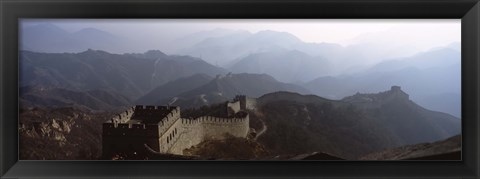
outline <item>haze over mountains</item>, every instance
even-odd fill
[[[86,28],[73,32],[69,32],[57,26],[47,23],[46,23],[24,28],[20,30],[20,48],[23,50],[28,50],[32,51],[53,53],[60,52],[80,52],[89,49],[101,49],[114,52],[126,51],[129,47],[127,38],[119,36],[94,28]]]
[[[318,95],[333,99],[339,99],[356,92],[373,93],[393,85],[397,85],[402,86],[405,91],[410,94],[412,99],[423,106],[431,109],[445,112],[460,117],[461,68],[460,59],[460,52],[449,48],[440,48],[442,49],[433,50],[421,53],[411,57],[400,59],[396,59],[380,63],[365,71],[350,75],[320,77],[307,83],[305,87]]]
[[[135,48],[128,45],[130,41],[126,38],[93,28],[86,28],[73,32],[68,32],[52,24],[39,24],[22,29],[21,47],[24,51],[21,55],[22,67],[21,86],[52,85],[71,90],[106,90],[125,96],[132,101],[167,83],[196,74],[204,74],[212,79],[218,74],[234,73],[267,74],[278,82],[296,84],[314,94],[331,99],[339,99],[357,92],[373,93],[394,85],[400,85],[410,95],[412,100],[429,109],[445,112],[460,117],[460,43],[455,43],[438,47],[406,57],[387,59],[398,51],[390,50],[392,54],[387,51],[361,44],[346,46],[330,43],[306,43],[290,33],[268,30],[255,33],[247,31],[223,29],[219,28],[208,31],[201,31],[173,40],[169,51],[188,56],[166,55],[161,49],[140,53],[111,53],[120,51],[124,48]],[[45,52],[59,52],[55,54],[34,53],[28,51]],[[205,82],[201,80],[190,85],[199,84]],[[192,90],[188,84],[184,90]],[[160,99],[174,96],[164,95]],[[67,55],[63,52],[75,52]],[[103,51],[87,49],[103,49]],[[386,59],[378,60],[382,57]]]
[[[224,69],[213,66],[199,59],[187,56],[169,56],[164,54],[159,51],[151,51],[141,54],[112,54],[104,51],[89,50],[79,53],[42,53],[23,51],[20,54],[20,86],[48,86],[59,87],[71,90],[106,90],[124,95],[130,99],[135,99],[158,86],[179,78],[201,73],[212,76],[227,73]]]
[[[52,127],[59,131],[56,121],[51,122],[50,113],[74,118],[85,111],[85,115],[107,115],[134,105],[169,105],[180,106],[182,110],[205,110],[230,100],[238,94],[256,98],[257,106],[249,111],[251,128],[265,133],[255,139],[255,143],[274,155],[284,156],[318,152],[325,152],[346,159],[357,159],[371,153],[378,157],[380,151],[406,145],[442,140],[461,133],[461,63],[460,42],[441,43],[426,50],[418,50],[415,45],[381,43],[389,39],[379,39],[379,43],[369,41],[375,33],[357,37],[358,43],[349,45],[323,42],[307,42],[292,33],[273,30],[248,31],[220,28],[198,31],[180,36],[172,31],[171,37],[166,40],[150,34],[145,35],[149,39],[143,44],[141,40],[122,36],[108,30],[89,27],[73,30],[67,30],[53,24],[39,24],[22,27],[20,43],[19,64],[20,105],[26,117],[35,116],[25,121],[31,122],[40,117],[45,129]],[[33,145],[42,132],[28,126],[22,126],[24,134],[32,139],[27,145]],[[97,121],[80,122],[98,136]],[[387,37],[394,31],[400,37],[406,36],[397,29],[386,33],[379,33],[378,37]],[[70,143],[62,140],[62,145],[73,147],[79,142],[75,136]],[[141,34],[143,29],[139,28],[133,33]],[[391,150],[396,154],[404,151]],[[67,110],[49,111],[62,108]],[[408,150],[419,148],[411,146]],[[32,126],[39,125],[33,121]]]

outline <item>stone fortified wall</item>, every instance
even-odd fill
[[[216,140],[223,139],[227,133],[232,136],[245,138],[248,134],[249,130],[249,118],[247,112],[242,116],[238,116],[231,118],[224,118],[209,116],[203,116],[193,120],[189,119],[179,119],[176,125],[180,132],[179,133],[178,138],[174,138],[173,144],[168,144],[164,145],[161,152],[166,153],[183,154],[183,150],[189,148],[198,144],[206,140]],[[161,144],[165,144],[162,141]]]
[[[145,147],[141,146],[146,144],[154,149],[159,149],[159,144],[158,140],[151,140],[159,137],[159,126],[155,124],[135,123],[131,119],[135,111],[135,107],[131,107],[125,111],[115,116],[111,119],[103,123],[102,130],[102,153],[108,155],[117,152],[137,151],[140,155],[144,148]]]
[[[249,118],[248,113],[240,111],[246,108],[246,104],[254,104],[250,102],[245,102],[245,98],[242,100],[237,100],[227,103],[227,110],[231,111],[229,117],[225,118],[209,116],[204,116],[194,119],[186,119],[180,118],[180,107],[158,106],[137,106],[130,108],[114,117],[103,124],[103,151],[104,155],[120,151],[126,151],[130,153],[140,154],[145,151],[145,144],[152,149],[161,153],[182,154],[184,149],[189,148],[200,143],[205,140],[212,139],[223,139],[226,133],[238,137],[247,137],[249,130]],[[162,115],[161,119],[158,115]]]

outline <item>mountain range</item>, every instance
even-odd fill
[[[333,99],[340,99],[348,95],[358,92],[368,93],[372,92],[376,92],[394,85],[401,85],[407,93],[409,93],[412,99],[423,106],[433,110],[442,111],[460,117],[461,72],[460,52],[449,48],[442,48],[421,53],[408,58],[394,59],[380,63],[365,71],[349,75],[319,77],[303,85],[308,89],[317,95]]]
[[[199,57],[212,64],[217,64],[225,68],[228,68],[245,58],[251,58],[252,55],[267,53],[272,53],[286,51],[295,51],[304,53],[309,56],[308,58],[327,59],[331,64],[329,74],[338,71],[342,71],[357,66],[363,66],[361,62],[366,57],[365,52],[351,50],[338,44],[330,43],[306,43],[290,33],[266,30],[253,33],[246,31],[235,31],[222,36],[207,37],[193,45],[182,48],[174,53],[189,55]],[[265,65],[274,66],[279,63],[269,63]],[[324,69],[323,65],[313,67],[320,67],[320,69]],[[317,64],[325,64],[325,62],[320,62]],[[249,71],[240,71],[244,73]]]
[[[426,109],[416,104],[408,98],[408,94],[399,89],[394,88],[384,92],[368,94],[358,94],[339,100],[331,100],[312,95],[303,95],[287,92],[277,92],[267,94],[257,99],[257,111],[252,115],[259,116],[269,128],[264,134],[256,139],[272,152],[279,155],[308,153],[321,151],[346,159],[356,159],[367,154],[405,145],[442,140],[460,133],[461,124],[459,119],[451,115]]]
[[[311,93],[308,90],[296,85],[279,82],[269,75],[263,74],[249,74],[245,73],[237,74],[230,74],[230,73],[224,76],[218,76],[212,79],[200,74],[177,80],[158,87],[139,99],[136,103],[162,105],[169,104],[179,106],[183,108],[198,107],[205,105],[220,103],[233,99],[237,95],[246,95],[252,97],[258,97],[265,94],[277,91],[288,91],[297,92],[303,94]]]
[[[314,94],[332,99],[340,99],[348,95],[358,92],[376,92],[394,85],[400,85],[411,95],[411,99],[429,109],[448,113],[458,117],[461,117],[460,100],[460,86],[461,64],[460,43],[455,43],[419,52],[405,45],[401,46],[393,44],[387,44],[380,47],[378,43],[368,44],[356,44],[345,46],[328,43],[306,43],[289,33],[272,31],[267,30],[254,33],[243,31],[232,31],[216,36],[203,36],[203,40],[199,41],[195,44],[180,50],[175,53],[200,56],[209,63],[219,65],[234,73],[248,73],[267,74],[282,82],[296,84],[309,90]]]
[[[304,88],[297,85],[279,82],[274,78],[266,74],[249,74],[245,73],[221,75],[227,73],[224,69],[213,66],[199,59],[187,56],[166,55],[160,51],[149,51],[145,53],[125,54],[112,54],[107,52],[95,50],[89,50],[79,53],[42,53],[23,51],[20,54],[21,73],[20,84],[22,91],[20,98],[25,106],[69,106],[76,105],[95,110],[107,110],[128,105],[142,104],[149,105],[162,105],[169,104],[184,107],[196,107],[223,102],[231,99],[236,95],[242,94],[254,97],[258,97],[264,94],[277,91],[290,91],[305,94],[311,93]],[[115,103],[114,99],[119,99]]]
[[[43,107],[55,108],[68,107],[74,107],[94,111],[103,110],[110,111],[115,111],[118,109],[127,107],[132,105],[130,100],[126,97],[122,95],[109,91],[100,90],[78,91],[74,91],[61,88],[52,88],[37,86],[28,86],[20,88],[20,105],[22,108]]]
[[[330,67],[329,75],[350,74],[364,70],[386,59],[398,58],[412,56],[419,51],[407,45],[400,46],[396,44],[360,43],[355,43],[348,45],[343,45],[332,43],[313,43],[305,42],[297,37],[287,32],[265,30],[254,33],[246,31],[232,31],[215,29],[210,31],[202,31],[200,35],[194,34],[185,36],[188,37],[193,36],[196,43],[191,43],[178,50],[173,53],[200,57],[209,63],[218,65],[227,68],[244,58],[251,55],[268,52],[285,51],[299,51],[315,58],[320,57],[329,61]],[[450,44],[448,48],[458,48],[460,44]]]
[[[80,66],[91,71],[72,80],[68,73],[77,69],[68,69],[72,64],[66,60],[58,64],[67,68],[62,72],[60,65],[46,64],[50,70],[40,69],[32,70],[31,66],[35,66],[40,64],[22,65],[25,69],[28,83],[21,80],[22,86],[51,85],[75,91],[100,89],[124,95],[133,101],[149,92],[156,87],[180,78],[203,73],[212,77],[230,72],[237,73],[266,74],[281,82],[299,85],[317,95],[333,99],[339,99],[357,92],[375,92],[393,85],[401,85],[411,96],[412,100],[429,109],[445,112],[460,117],[460,111],[460,43],[453,43],[443,47],[438,47],[406,57],[387,59],[382,59],[380,63],[373,63],[379,59],[398,55],[388,55],[389,50],[382,51],[367,44],[357,44],[346,46],[329,43],[306,43],[290,33],[266,30],[254,33],[240,30],[216,29],[197,32],[179,38],[171,43],[175,53],[190,56],[169,55],[157,50],[140,53],[102,55],[101,65],[96,66],[98,55],[87,48],[102,49],[113,52],[122,51],[117,45],[128,44],[126,39],[95,28],[85,28],[72,33],[52,24],[40,24],[22,28],[21,35],[21,49],[42,52],[81,52],[70,54],[62,53],[48,54],[49,58],[77,58],[82,61]],[[118,59],[132,59],[122,64],[112,64]],[[31,54],[26,57],[35,60],[41,56]],[[126,81],[121,84],[108,84],[113,81]],[[81,85],[86,80],[95,85]],[[410,49],[404,50],[406,55],[412,54]],[[57,77],[63,72],[68,74],[64,77]],[[395,44],[386,48],[393,50]],[[23,51],[21,56],[31,52]],[[112,75],[107,78],[102,75]],[[139,62],[134,65],[132,61]],[[35,79],[33,83],[30,79]]]
[[[316,77],[323,76],[330,74],[332,69],[332,64],[327,60],[321,57],[313,57],[307,54],[297,50],[282,50],[263,52],[252,54],[240,59],[229,68],[233,73],[245,73],[268,74],[272,76],[277,80],[288,83],[309,81],[315,79]]]
[[[130,46],[128,45],[130,40],[126,38],[112,34],[108,32],[94,28],[86,28],[71,32],[65,30],[55,25],[47,23],[43,23],[37,25],[29,26],[22,28],[20,32],[20,49],[29,51],[53,53],[65,52],[76,53],[84,51],[90,48],[103,50],[113,52],[121,52],[129,50]]]
[[[41,53],[25,51],[20,52],[20,87],[31,86],[56,87],[76,91],[100,90],[109,91],[126,96],[128,99],[133,100],[145,94],[154,88],[173,80],[199,73],[203,73],[212,76],[225,73],[224,69],[213,66],[199,59],[187,56],[173,56],[166,55],[159,51],[151,51],[141,54],[113,54],[102,51],[93,50],[89,50],[79,53]]]
[[[328,43],[307,43],[286,32],[267,31],[251,32],[220,29],[198,32],[179,39],[172,46],[177,48],[176,55],[170,55],[158,50],[151,50],[144,53],[124,53],[130,41],[102,30],[87,28],[71,33],[48,23],[22,28],[20,37],[19,70],[20,95],[19,100],[30,127],[22,127],[23,134],[31,139],[21,145],[28,146],[45,145],[36,143],[39,135],[52,136],[65,133],[51,117],[51,113],[71,119],[67,124],[75,119],[82,113],[93,116],[101,114],[102,119],[110,113],[135,105],[170,105],[179,106],[183,109],[189,109],[226,102],[238,95],[245,95],[258,101],[255,110],[249,110],[252,129],[256,130],[263,126],[267,126],[255,143],[255,148],[260,148],[274,155],[295,155],[322,151],[346,159],[358,159],[368,154],[378,157],[384,151],[396,154],[416,150],[419,146],[412,146],[399,152],[395,148],[401,146],[442,140],[461,133],[461,57],[459,44],[451,44],[446,47],[436,48],[413,55],[379,60],[383,58],[394,56],[371,46],[359,44],[347,46]],[[85,127],[91,131],[91,137],[99,135],[99,121],[84,120]],[[65,140],[39,141],[45,143],[53,142],[73,148],[78,143],[79,129],[69,145]],[[88,158],[94,158],[97,148],[88,145],[89,151],[79,151],[75,156],[90,153]],[[38,131],[39,124],[33,121],[42,116],[43,128],[56,132]],[[102,111],[106,113],[88,114],[92,111]],[[30,156],[29,151],[21,155]],[[407,47],[401,51],[410,51]]]
[[[276,155],[294,155],[321,151],[346,159],[356,159],[368,154],[406,145],[442,140],[460,133],[460,119],[445,113],[428,110],[411,100],[412,95],[403,91],[398,87],[393,87],[388,91],[377,93],[359,93],[336,100],[321,97],[299,85],[280,82],[268,74],[230,73],[225,74],[226,70],[208,64],[200,59],[187,56],[167,55],[159,51],[149,51],[145,53],[129,54],[112,54],[102,51],[89,50],[81,53],[69,53],[53,54],[21,51],[21,75],[20,102],[23,107],[45,107],[49,108],[68,107],[80,108],[84,110],[115,111],[135,104],[158,105],[176,105],[185,109],[220,103],[230,100],[236,95],[241,94],[256,98],[258,103],[256,111],[251,111],[252,121],[261,119],[269,129],[257,139],[259,144],[264,145],[266,150]],[[450,68],[452,64],[426,68],[423,72],[433,72],[442,68]],[[416,78],[420,78],[422,73],[404,73]],[[409,66],[398,71],[411,70]]]
[[[203,94],[213,103],[230,98],[208,95],[223,91],[213,89],[209,92],[204,92],[193,95],[180,94],[204,85],[218,75],[227,73],[231,70],[235,73],[264,74],[270,77],[268,81],[286,82],[302,90],[292,90],[303,94],[307,91],[313,94],[331,99],[339,99],[357,92],[367,93],[379,91],[393,85],[400,85],[410,95],[412,100],[428,109],[445,112],[460,117],[460,76],[461,72],[459,51],[449,48],[439,48],[430,51],[424,52],[408,58],[394,59],[380,63],[367,70],[350,75],[330,76],[323,76],[324,71],[328,72],[331,65],[327,60],[320,57],[313,57],[300,51],[293,51],[279,50],[253,54],[239,60],[229,69],[220,68],[209,64],[201,59],[189,56],[169,55],[157,50],[152,50],[142,53],[112,54],[104,51],[94,50],[89,50],[79,53],[43,53],[24,51],[20,52],[20,62],[21,68],[20,83],[21,87],[33,86],[52,87],[79,92],[95,90],[100,90],[124,96],[133,102],[144,102],[148,104],[167,104],[177,96],[178,104],[184,100],[188,101],[195,97],[198,101],[196,106],[204,103],[204,99],[199,97]],[[258,96],[259,92],[254,92],[242,89],[251,84],[243,83],[246,85],[235,85],[236,95],[248,91],[247,95]],[[273,87],[268,90],[259,91],[267,93],[287,89],[282,87]],[[193,79],[187,78],[199,74],[204,76]],[[253,76],[250,80],[253,85],[257,85]],[[311,79],[317,76],[322,76],[307,82],[301,81]],[[150,93],[156,94],[153,99]],[[138,100],[143,97],[148,100]],[[156,92],[152,91],[159,86]]]

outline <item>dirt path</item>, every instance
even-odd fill
[[[260,118],[258,118],[260,122],[261,122],[263,127],[262,128],[260,132],[258,132],[254,139],[255,140],[257,140],[258,137],[262,135],[267,131],[268,127],[264,121]]]

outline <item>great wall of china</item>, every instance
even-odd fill
[[[228,117],[203,116],[193,119],[180,118],[180,107],[168,106],[137,106],[129,108],[124,112],[117,115],[103,124],[102,142],[103,146],[102,150],[104,157],[120,153],[128,155],[141,155],[149,150],[159,153],[183,155],[183,150],[189,148],[209,139],[222,139],[227,134],[237,137],[246,138],[249,132],[249,115],[242,110],[255,108],[256,103],[254,99],[249,99],[244,96],[236,96],[233,101],[227,103]]]

